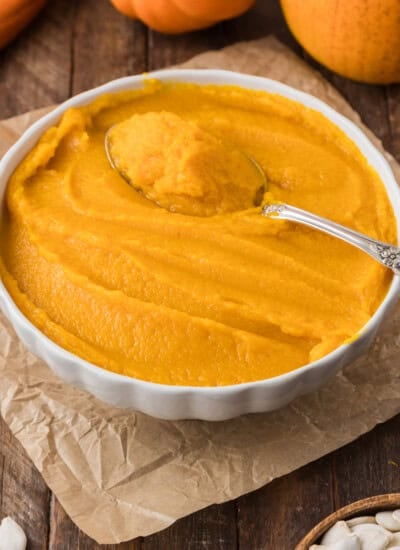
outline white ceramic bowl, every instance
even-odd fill
[[[18,309],[2,283],[0,281],[0,305],[4,313],[11,322],[22,341],[31,352],[45,361],[55,373],[67,382],[88,391],[102,400],[118,407],[132,408],[163,419],[182,419],[193,418],[209,420],[222,420],[248,413],[269,411],[284,406],[297,396],[314,390],[326,382],[340,369],[366,350],[373,339],[379,326],[400,293],[400,278],[396,277],[393,281],[383,302],[370,320],[363,328],[358,339],[348,344],[343,345],[321,359],[283,375],[260,381],[220,387],[192,387],[163,385],[143,381],[110,372],[91,364],[58,346],[37,329]],[[219,70],[164,70],[146,75],[165,81],[187,81],[202,84],[230,84],[279,94],[319,111],[344,131],[356,144],[380,176],[385,186],[397,219],[398,233],[400,237],[400,192],[388,163],[360,130],[354,124],[314,97],[272,80]],[[0,199],[4,201],[4,194],[8,179],[18,164],[35,144],[46,129],[56,124],[67,108],[88,104],[101,94],[142,87],[143,74],[117,80],[76,96],[64,103],[30,127],[3,158],[0,164]]]

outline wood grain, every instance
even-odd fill
[[[13,436],[0,417],[0,465],[1,469],[0,480],[0,517],[9,516],[23,526],[30,543],[30,550],[47,550],[47,545],[49,525],[49,513],[50,493],[41,476],[27,456],[21,445]]]
[[[363,436],[349,446],[343,448],[334,453],[332,460],[335,483],[334,491],[335,507],[338,508],[361,498],[389,492],[400,492],[400,440],[398,436],[400,429],[400,415],[379,426],[369,434]]]
[[[70,94],[74,95],[80,92],[104,83],[110,80],[136,73],[144,72],[147,68],[147,29],[139,22],[131,20],[123,16],[115,10],[108,0],[86,0],[79,3],[73,23],[72,36],[71,83]]]
[[[333,506],[331,461],[330,457],[326,457],[287,476],[276,480],[259,490],[239,499],[238,510],[239,548],[247,549],[268,550],[276,549],[283,550],[292,550],[296,544],[312,526],[334,510]]]
[[[239,18],[222,22],[210,28],[192,33],[175,36],[166,36],[149,30],[148,41],[148,69],[153,70],[180,63],[204,51],[222,48],[238,41],[252,40],[273,32],[281,40],[300,53],[301,49],[291,35],[285,23],[278,1],[259,1],[255,4],[254,8]]]
[[[220,33],[222,46],[226,46],[235,42],[256,39],[269,34],[273,34],[281,41],[293,49],[296,53],[300,54],[302,50],[299,44],[295,41],[286,24],[283,16],[279,1],[268,0],[261,0],[255,3],[254,8],[247,12],[242,17],[220,23],[219,32]]]
[[[72,25],[76,0],[57,0],[49,3],[29,28],[25,30],[15,42],[6,49],[0,52],[0,117],[4,118],[36,108],[60,102],[68,98],[70,91],[71,63]]]
[[[197,513],[180,520],[168,529],[144,539],[143,540],[143,550],[195,550],[199,549],[210,550],[233,550],[237,548],[237,537],[236,526],[235,507],[233,502],[229,502],[221,505],[212,506]]]
[[[163,35],[157,32],[150,30],[148,32],[148,70],[154,70],[183,62],[197,54],[209,49],[219,49],[222,45],[218,30],[220,29],[218,25],[212,28],[199,31],[193,33],[174,36]],[[209,45],[204,49],[204,44]]]
[[[398,85],[393,85],[387,88],[388,116],[390,126],[391,140],[390,148],[392,153],[393,153],[399,161],[400,157],[400,84]]]

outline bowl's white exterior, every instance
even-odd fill
[[[383,302],[355,341],[341,346],[323,358],[291,372],[271,379],[229,386],[215,387],[190,387],[161,385],[130,378],[110,372],[91,364],[58,346],[37,329],[18,309],[2,283],[0,281],[0,307],[12,324],[21,340],[31,352],[45,361],[55,373],[67,382],[86,390],[102,400],[118,407],[132,408],[162,419],[182,419],[193,418],[209,420],[223,420],[246,413],[268,411],[284,406],[299,395],[315,390],[329,380],[338,370],[364,352],[373,340],[379,326],[400,293],[400,277],[395,277]],[[400,191],[389,165],[381,154],[354,124],[314,97],[272,80],[219,70],[164,70],[145,75],[165,81],[181,81],[199,83],[230,84],[279,94],[319,111],[338,126],[352,139],[379,174],[388,192],[397,220],[398,234],[400,238]],[[138,75],[113,81],[72,98],[32,125],[0,161],[0,200],[4,202],[4,194],[8,179],[18,164],[35,144],[46,129],[56,124],[66,109],[89,103],[102,94],[130,89],[142,86],[144,75]]]

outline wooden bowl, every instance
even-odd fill
[[[391,493],[367,498],[357,501],[339,509],[325,518],[308,532],[306,536],[296,546],[295,550],[308,550],[312,544],[317,544],[322,535],[332,526],[338,521],[348,519],[354,516],[365,515],[370,515],[382,510],[388,510],[400,508],[400,493]]]

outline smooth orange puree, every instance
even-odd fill
[[[395,219],[382,182],[352,142],[321,114],[275,95],[228,86],[202,86],[148,81],[142,90],[104,96],[87,106],[67,111],[57,126],[49,129],[17,169],[9,182],[1,242],[1,276],[18,307],[36,326],[57,343],[81,357],[104,368],[138,378],[161,383],[191,385],[223,385],[268,378],[294,369],[330,352],[358,332],[374,312],[387,291],[392,275],[369,256],[342,242],[308,228],[260,216],[260,209],[250,204],[256,188],[253,167],[246,156],[254,158],[264,170],[272,197],[327,217],[379,239],[395,243]],[[124,135],[115,145],[142,192],[131,186],[108,164],[103,141],[108,128],[115,127]]]

